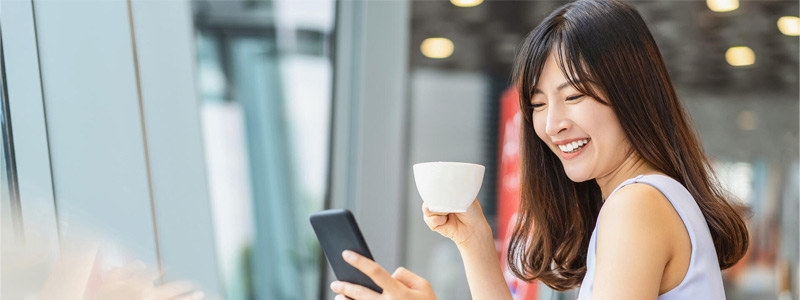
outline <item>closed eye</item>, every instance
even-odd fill
[[[577,95],[573,96],[567,98],[566,101],[571,101],[579,99],[584,96],[582,93],[581,95]]]
[[[534,110],[541,107],[545,105],[544,103],[534,103],[536,104],[532,104],[531,103],[530,108]]]

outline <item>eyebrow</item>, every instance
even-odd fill
[[[571,85],[569,81],[566,81],[557,86],[557,91],[559,91],[565,88],[570,85]],[[535,87],[533,95],[534,94],[544,94],[542,91]],[[574,83],[577,85],[581,84],[581,82],[583,81],[579,80]]]

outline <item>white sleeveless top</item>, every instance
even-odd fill
[[[644,183],[655,187],[667,198],[678,213],[688,232],[691,244],[691,255],[688,270],[683,280],[677,287],[658,297],[659,300],[685,299],[702,299],[707,300],[726,299],[720,269],[716,252],[708,226],[702,213],[694,199],[687,189],[678,182],[669,177],[661,175],[640,175],[624,182],[617,187],[612,194],[624,186],[634,183]],[[591,299],[595,273],[595,266],[598,228],[600,220],[598,220],[592,234],[587,255],[587,271],[579,291],[579,300],[587,300]]]

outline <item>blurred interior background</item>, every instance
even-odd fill
[[[113,241],[119,250],[105,250],[99,269],[136,258],[164,272],[164,280],[187,279],[201,285],[209,299],[332,299],[327,287],[333,278],[307,219],[310,212],[342,206],[353,211],[376,260],[390,271],[402,265],[430,280],[440,299],[469,299],[469,292],[458,252],[452,243],[429,230],[423,222],[410,166],[425,161],[465,161],[487,166],[480,199],[502,254],[505,230],[516,205],[513,166],[516,158],[515,97],[510,87],[510,72],[517,45],[547,14],[567,1],[485,1],[480,0],[370,1],[298,0],[82,1],[7,0],[0,11],[3,158],[2,163],[2,239],[5,244],[22,241],[31,251],[23,261],[15,250],[2,247],[2,299],[33,299],[39,294],[70,235],[88,230]],[[661,50],[679,94],[689,112],[720,180],[750,211],[751,248],[745,258],[724,274],[728,299],[798,299],[800,259],[800,184],[799,2],[710,0],[706,1],[631,1],[645,18]],[[520,282],[507,278],[517,299],[574,299],[577,291],[555,292],[541,284]]]

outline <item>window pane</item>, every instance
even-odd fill
[[[15,163],[12,130],[10,122],[10,116],[5,75],[5,63],[4,58],[0,58],[0,129],[2,132],[2,159],[0,159],[0,206],[2,210],[0,217],[2,220],[2,229],[3,239],[10,238],[14,236],[21,237],[22,231],[22,224]],[[2,45],[0,45],[0,56],[2,56]]]
[[[315,237],[308,223],[308,214],[323,209],[327,185],[331,104],[332,67],[329,42],[333,29],[334,2],[330,0],[309,1],[255,1],[251,2],[195,1],[195,21],[197,32],[197,56],[199,88],[202,96],[201,111],[219,260],[227,299],[310,299],[318,297],[320,283],[320,254]]]

